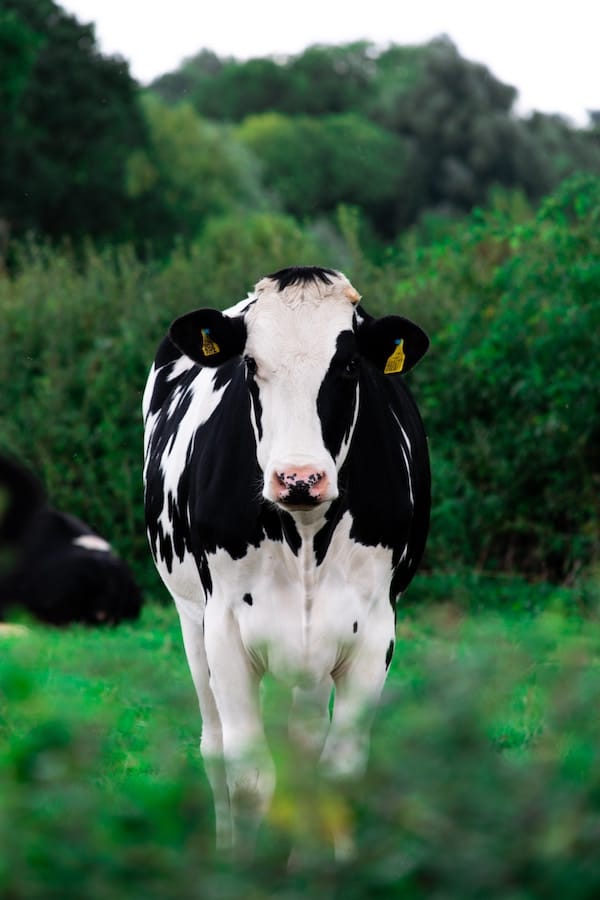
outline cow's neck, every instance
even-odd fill
[[[302,541],[305,543],[311,543],[315,535],[323,526],[326,520],[326,515],[332,503],[325,503],[311,509],[301,510],[296,510],[291,513]]]
[[[294,518],[301,541],[298,556],[298,573],[303,590],[302,622],[303,644],[305,648],[309,648],[313,616],[313,611],[317,573],[314,563],[314,538],[325,523],[325,513],[331,504],[324,504],[317,508],[294,512]]]

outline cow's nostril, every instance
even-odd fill
[[[275,473],[276,479],[279,485],[286,489],[306,490],[310,489],[325,479],[325,472],[311,471],[293,471],[289,472],[283,471]]]
[[[287,468],[273,470],[272,483],[273,499],[287,506],[307,507],[317,505],[325,500],[330,488],[327,474],[325,470],[320,470],[310,466],[291,466]]]

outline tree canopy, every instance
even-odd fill
[[[141,99],[149,133],[148,146],[132,154],[129,158],[127,184],[129,196],[133,200],[138,231],[159,245],[168,244],[170,234],[192,239],[196,236],[205,220],[212,215],[225,214],[237,209],[260,209],[267,205],[258,174],[258,165],[249,150],[235,138],[228,126],[200,118],[186,102],[173,107],[166,106],[156,95],[148,94]]]
[[[184,62],[178,71],[160,77],[150,87],[168,102],[189,101],[200,115],[220,121],[241,122],[238,134],[262,162],[266,182],[275,189],[285,209],[297,215],[326,215],[337,202],[359,206],[378,234],[387,238],[431,210],[451,215],[462,214],[484,202],[495,187],[519,188],[535,202],[575,170],[600,173],[600,142],[598,128],[576,129],[561,117],[537,113],[522,119],[513,110],[518,91],[497,79],[486,66],[463,58],[449,38],[443,36],[421,46],[391,46],[383,50],[363,41],[341,46],[311,46],[299,55],[283,59],[222,60],[207,50]],[[335,128],[349,139],[332,139]]]
[[[134,240],[138,247],[150,245],[164,254],[178,237],[193,239],[211,216],[265,208],[305,220],[334,223],[340,206],[359,209],[366,232],[383,245],[408,227],[432,217],[458,217],[485,203],[496,188],[518,189],[534,204],[576,170],[600,174],[600,129],[595,119],[588,128],[576,128],[561,117],[536,113],[523,119],[514,112],[517,90],[497,79],[485,66],[463,58],[450,40],[442,36],[424,45],[379,47],[364,41],[338,46],[316,45],[288,58],[223,59],[206,48],[143,91],[132,78],[124,60],[99,53],[92,25],[81,24],[52,0],[3,0],[0,12],[0,258],[9,233],[19,238],[30,232],[56,239],[66,236],[111,241]]]
[[[133,149],[145,143],[146,128],[138,102],[137,87],[122,59],[103,56],[97,50],[93,26],[81,24],[51,0],[3,0],[0,16],[0,35],[3,63],[0,82],[2,141],[0,145],[0,218],[17,236],[31,230],[53,237],[64,235],[127,236],[129,203],[126,191],[126,160]]]

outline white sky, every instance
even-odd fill
[[[587,123],[586,109],[600,109],[600,0],[409,0],[297,0],[293,3],[278,0],[101,0],[57,0],[82,22],[94,22],[101,51],[120,55],[129,61],[131,73],[143,83],[177,67],[182,60],[205,47],[222,56],[249,57],[297,53],[312,43],[340,44],[364,38],[382,45],[420,43],[444,32],[450,36],[464,57],[486,64],[499,79],[516,87],[519,92],[518,112],[534,109],[565,114],[579,124]]]

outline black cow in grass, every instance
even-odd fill
[[[43,488],[35,476],[12,458],[0,454],[0,605],[0,620],[8,607],[23,606],[42,621],[56,625],[80,622],[92,625],[114,624],[124,619],[133,619],[138,617],[142,602],[141,594],[126,563],[113,552],[109,544],[80,520],[49,506]]]

